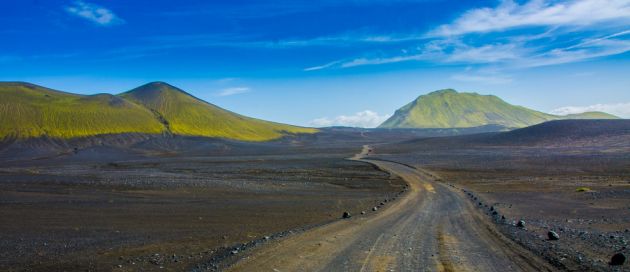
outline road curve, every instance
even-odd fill
[[[554,270],[547,262],[519,246],[499,233],[460,192],[444,184],[436,182],[420,171],[398,163],[365,159],[370,148],[366,145],[362,152],[351,159],[373,164],[381,169],[404,179],[409,185],[409,190],[397,200],[389,203],[383,209],[346,220],[342,220],[262,246],[246,256],[226,270],[231,271],[447,271],[550,271]]]

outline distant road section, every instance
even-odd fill
[[[255,250],[231,267],[228,271],[551,271],[555,270],[547,262],[519,246],[499,233],[492,224],[482,217],[470,201],[465,199],[462,193],[444,184],[435,181],[429,176],[413,168],[398,163],[365,159],[372,147],[365,146],[360,154],[355,155],[352,159],[373,164],[383,170],[403,178],[409,185],[408,191],[396,200],[388,202],[376,211],[366,211],[366,215],[358,215],[268,244]]]

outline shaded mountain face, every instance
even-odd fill
[[[619,119],[615,116],[600,112],[592,112],[562,116],[549,114],[533,110],[520,106],[512,105],[493,95],[481,95],[474,93],[460,93],[451,89],[433,92],[419,97],[415,100],[396,111],[394,115],[378,127],[383,128],[463,128],[490,125],[499,125],[510,128],[516,128],[529,126],[552,120],[567,119]]]
[[[299,127],[264,121],[236,114],[200,100],[173,86],[160,82],[147,84],[125,93],[116,96],[108,94],[81,95],[62,92],[27,83],[0,82],[0,139],[8,138],[19,139],[46,137],[65,139],[108,134],[134,133],[151,134],[167,133],[190,136],[212,137],[248,141],[265,141],[279,138],[285,135],[303,133],[315,133],[315,129]]]

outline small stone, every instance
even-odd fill
[[[348,212],[344,212],[342,216],[342,218],[347,219],[351,217],[350,213]]]
[[[617,266],[623,265],[624,264],[626,260],[626,256],[622,253],[618,253],[614,255],[613,255],[610,262],[610,265]]]
[[[378,207],[374,207],[373,206],[372,211],[377,211],[378,209]]]
[[[559,235],[555,232],[553,231],[549,231],[548,234],[548,239],[551,240],[558,240],[560,239]]]
[[[517,224],[516,225],[517,227],[524,228],[525,226],[525,221],[523,220],[519,220]]]
[[[364,211],[362,211],[361,214],[364,215],[367,213]]]
[[[238,254],[239,251],[238,250],[234,250],[232,251],[231,252],[232,255]]]
[[[264,240],[268,240],[271,238],[268,236],[264,236]]]

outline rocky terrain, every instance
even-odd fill
[[[80,150],[65,156],[30,160],[6,160],[0,170],[0,216],[4,220],[0,226],[0,271],[75,271],[79,270],[102,271],[180,271],[204,267],[209,268],[234,250],[281,236],[340,219],[344,210],[356,214],[377,204],[389,195],[399,191],[404,182],[365,164],[345,160],[346,153],[291,152],[265,155],[189,155],[175,154],[155,156],[123,153],[119,149],[101,148]]]
[[[628,121],[562,121],[505,133],[416,140],[376,147],[375,158],[397,161],[429,171],[440,180],[466,192],[471,202],[497,224],[504,234],[531,250],[542,256],[559,269],[578,271],[590,270],[607,271],[622,271],[628,266],[609,266],[612,256],[619,253],[629,256],[628,244],[630,240],[630,160],[630,133]],[[550,240],[548,234],[551,230],[559,235],[559,240]],[[521,219],[525,222],[523,228],[516,225]]]

